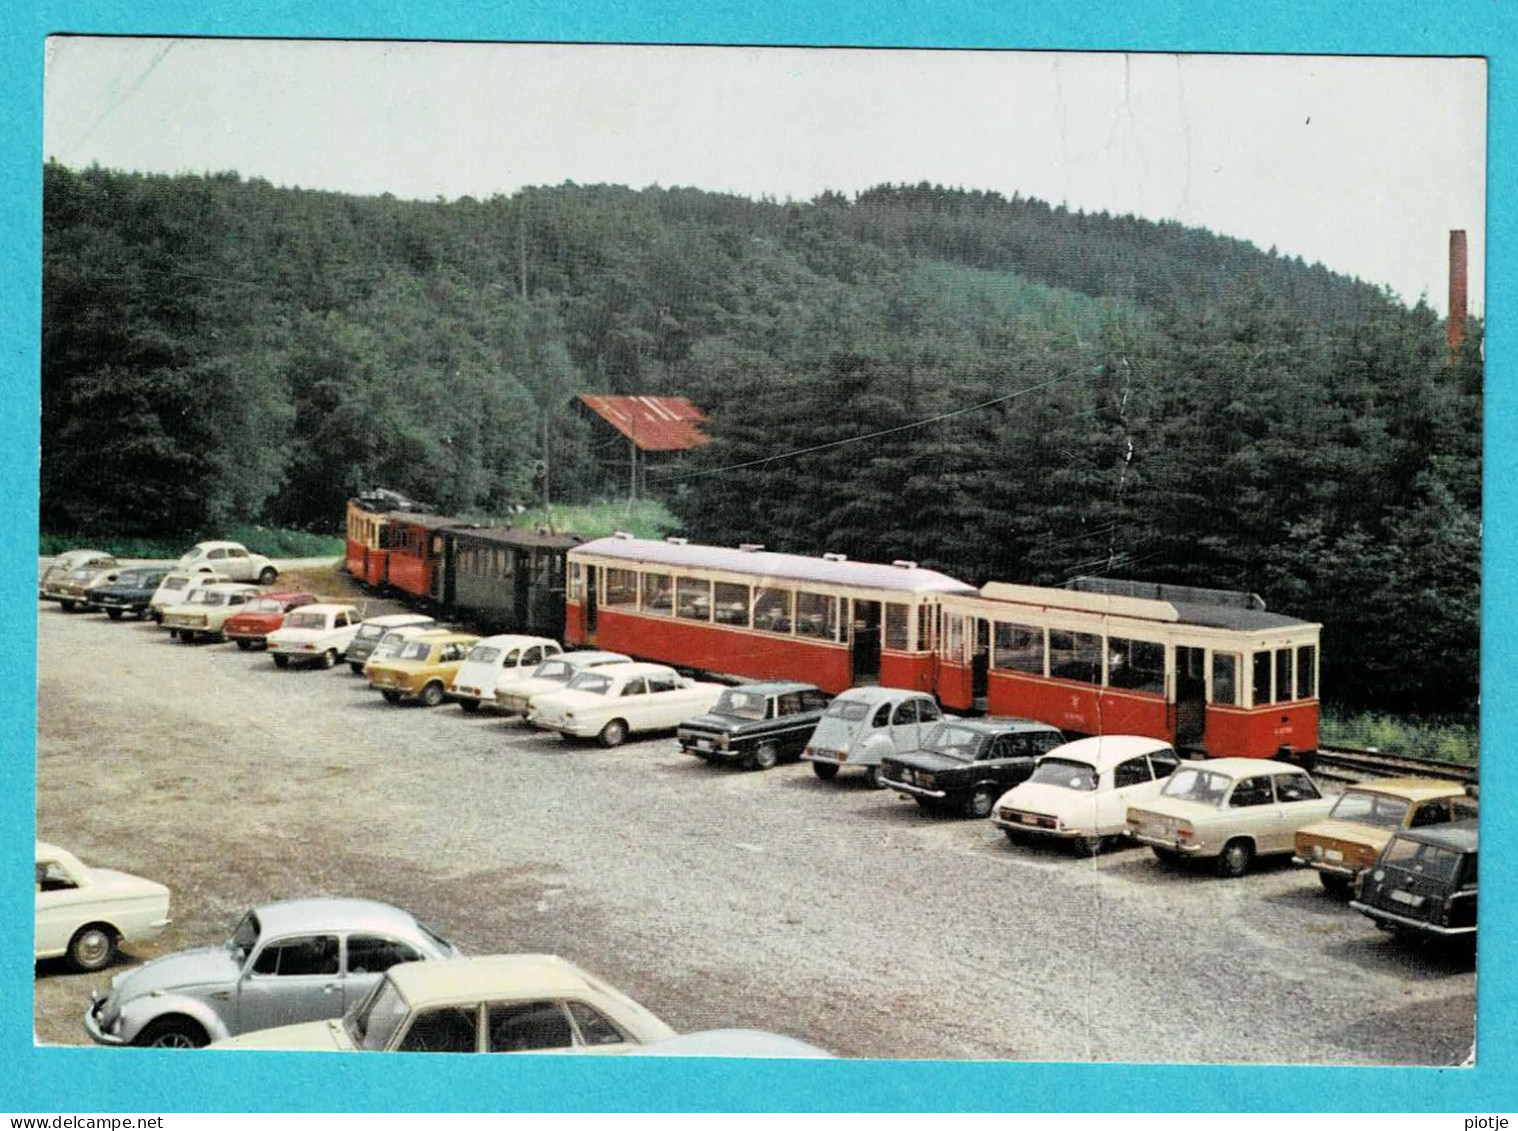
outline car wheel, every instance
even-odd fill
[[[626,723],[621,720],[612,720],[603,728],[598,737],[598,741],[602,747],[611,748],[621,745],[626,739],[628,735],[628,728]]]
[[[933,811],[938,808],[935,799],[914,795],[913,800],[922,811],[929,812]]]
[[[354,675],[362,674],[364,664],[361,662],[356,662],[350,661],[349,664],[350,670]]]
[[[779,757],[777,748],[771,743],[761,743],[753,752],[747,761],[752,770],[770,770],[778,763]]]
[[[884,788],[884,784],[882,776],[882,770],[879,764],[866,768],[866,781],[870,788],[879,789]]]
[[[1322,886],[1329,895],[1340,900],[1348,899],[1351,891],[1351,882],[1348,878],[1319,871],[1319,878]]]
[[[1173,849],[1156,846],[1151,846],[1152,854],[1162,865],[1175,866],[1179,864],[1181,859],[1180,854]]]
[[[203,1028],[190,1019],[176,1016],[163,1018],[147,1025],[133,1043],[140,1047],[183,1049],[194,1049],[203,1047],[210,1043],[208,1036]]]
[[[420,702],[424,707],[433,708],[441,704],[445,698],[442,684],[435,681],[425,685],[419,697]]]
[[[70,613],[74,611],[75,606],[75,602],[71,600],[60,600],[60,607],[63,612]]]
[[[974,790],[966,800],[964,806],[964,812],[968,817],[985,819],[989,817],[995,805],[997,795],[993,789],[989,787],[982,786]]]
[[[322,655],[320,662],[320,666],[324,669],[329,669],[333,667],[337,661],[338,655],[336,651],[332,649],[328,649]]]
[[[119,608],[110,608],[106,610],[107,617],[113,621],[118,621],[122,619],[123,615],[123,610]]]
[[[814,773],[817,777],[823,780],[828,781],[836,778],[839,768],[836,764],[820,762],[813,762],[812,765]]]
[[[387,703],[395,704],[400,702],[402,697],[400,692],[392,689],[383,689],[381,692],[382,696]]]
[[[1020,830],[1011,828],[1004,828],[1003,831],[1008,841],[1015,845],[1022,845],[1026,843],[1028,839],[1027,835]]]
[[[68,961],[75,969],[86,972],[96,972],[110,965],[116,954],[117,936],[109,927],[98,924],[90,924],[79,929],[70,940],[67,951]]]
[[[1075,842],[1076,851],[1082,856],[1089,858],[1097,856],[1102,849],[1104,837],[1096,835],[1078,837]]]
[[[1249,870],[1255,852],[1249,841],[1242,839],[1236,839],[1227,843],[1218,857],[1217,870],[1220,876],[1231,878],[1241,876]]]
[[[170,640],[178,639],[179,633],[177,629],[170,628],[166,631]]]
[[[251,650],[253,641],[246,639],[237,639],[236,644],[239,650],[244,651]]]
[[[476,699],[465,698],[459,700],[459,705],[462,711],[470,714],[475,713],[481,708],[481,701]]]
[[[281,668],[286,668],[289,663],[289,656],[284,654],[275,654],[272,658],[276,667]]]
[[[266,566],[258,575],[257,581],[259,585],[272,585],[278,576],[278,572],[276,568],[272,566]]]

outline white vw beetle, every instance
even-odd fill
[[[169,924],[170,891],[164,885],[118,871],[87,867],[69,852],[38,840],[35,844],[35,959],[65,956],[74,967],[83,971],[100,971],[112,962],[119,943],[152,938]]]
[[[889,687],[869,686],[845,690],[830,703],[801,756],[812,763],[815,774],[826,781],[835,777],[842,766],[857,766],[865,769],[870,784],[879,788],[882,759],[918,750],[932,727],[944,717],[932,695]]]
[[[1111,735],[1086,738],[1059,746],[1040,759],[1031,777],[1001,796],[990,819],[1014,841],[1027,837],[1050,838],[1071,841],[1084,855],[1096,855],[1107,838],[1126,832],[1128,804],[1156,795],[1180,763],[1171,745],[1159,740],[1135,736]]]
[[[267,557],[249,552],[241,543],[226,541],[206,541],[195,545],[176,562],[175,570],[194,570],[206,567],[236,581],[270,585],[276,580],[279,571]]]
[[[578,738],[596,737],[603,747],[616,747],[632,732],[673,729],[690,718],[710,711],[726,687],[722,684],[690,681],[663,665],[630,662],[583,670],[572,678],[564,691],[538,698],[534,704],[533,725]]]
[[[447,697],[457,700],[464,711],[473,713],[484,703],[495,704],[498,691],[531,676],[539,665],[563,651],[559,644],[550,639],[520,635],[498,635],[483,638],[472,648],[455,675]]]
[[[267,648],[276,666],[284,668],[292,661],[315,663],[327,668],[332,667],[343,654],[357,633],[361,622],[357,607],[346,604],[310,604],[298,608],[287,614],[281,627],[267,636]]]

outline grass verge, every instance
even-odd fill
[[[1409,719],[1374,713],[1352,714],[1324,711],[1320,721],[1320,740],[1325,747],[1338,745],[1360,748],[1374,748],[1385,753],[1458,762],[1475,763],[1479,758],[1479,735],[1477,726],[1473,722],[1447,719]]]

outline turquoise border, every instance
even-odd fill
[[[1515,226],[1506,212],[1518,171],[1507,145],[1518,128],[1518,106],[1504,80],[1516,48],[1513,9],[1496,3],[1342,2],[1334,6],[1259,0],[1248,6],[1158,2],[869,4],[858,2],[677,5],[666,0],[592,0],[488,5],[468,0],[428,0],[408,5],[332,0],[317,5],[268,0],[213,6],[204,0],[17,0],[0,7],[0,264],[0,379],[8,396],[0,459],[16,507],[13,536],[0,540],[0,617],[17,641],[36,642],[33,602],[37,485],[42,46],[47,33],[275,36],[568,41],[1478,55],[1489,57],[1490,125],[1487,266],[1487,500],[1483,658],[1487,882],[1482,908],[1484,937],[1504,943],[1513,937],[1518,839],[1506,806],[1516,778],[1500,736],[1514,725],[1517,682],[1508,671],[1506,648],[1515,642],[1513,510],[1498,484],[1518,482],[1518,399],[1503,375],[1514,351],[1505,316],[1513,312]],[[281,1055],[278,1065],[239,1056],[109,1056],[92,1050],[30,1049],[31,972],[24,968],[32,917],[23,884],[0,889],[0,1110],[66,1112],[575,1109],[1116,1110],[1518,1110],[1518,1022],[1510,953],[1490,942],[1481,957],[1478,997],[1479,1067],[1473,1070],[1331,1069],[853,1062],[741,1063],[513,1059],[509,1073],[486,1058],[378,1058]],[[12,722],[0,739],[0,875],[26,875],[25,848],[34,819],[35,649],[14,644],[0,652],[0,703]]]

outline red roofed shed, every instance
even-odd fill
[[[639,490],[638,464],[646,463],[648,456],[670,458],[708,443],[710,439],[699,428],[708,418],[691,401],[683,397],[579,394],[577,401],[598,429],[609,428],[628,441],[629,485],[634,498]],[[619,465],[619,461],[603,461],[603,466]]]

